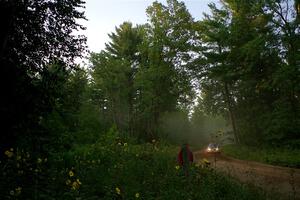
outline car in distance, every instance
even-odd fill
[[[220,151],[219,145],[215,143],[210,143],[206,149],[206,152],[209,153],[219,153]]]

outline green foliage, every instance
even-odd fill
[[[1,128],[2,130],[0,151],[6,147],[20,142],[24,146],[28,145],[36,149],[47,134],[39,124],[41,119],[46,117],[53,109],[56,98],[59,98],[62,76],[70,67],[74,68],[74,58],[81,57],[85,49],[86,37],[77,34],[73,31],[85,29],[76,22],[81,19],[85,19],[83,11],[79,11],[83,6],[84,2],[80,0],[56,0],[54,1],[43,0],[39,1],[0,1],[1,22],[2,26],[0,33],[0,41],[1,89],[3,97],[0,102],[1,118]]]
[[[210,113],[228,115],[233,128],[236,142],[255,145],[264,143],[278,145],[292,143],[292,139],[299,141],[299,90],[297,82],[299,82],[299,71],[295,70],[300,65],[295,60],[299,55],[299,32],[299,24],[297,8],[288,6],[289,2],[285,0],[275,1],[229,1],[222,1],[222,6],[218,7],[214,4],[210,4],[211,14],[205,14],[204,19],[197,22],[195,27],[198,32],[198,40],[203,44],[197,46],[200,53],[198,57],[194,62],[196,75],[200,80],[201,100],[205,112]]]
[[[106,49],[99,53],[93,53],[90,58],[93,69],[91,74],[93,79],[95,89],[102,91],[102,96],[98,96],[98,102],[102,102],[99,106],[105,108],[105,112],[109,115],[110,121],[117,125],[118,129],[122,132],[137,136],[142,140],[150,140],[154,138],[160,137],[159,132],[160,122],[165,113],[188,109],[192,103],[193,91],[186,67],[190,57],[189,54],[192,49],[191,38],[193,21],[184,4],[177,1],[167,1],[167,6],[155,2],[146,10],[149,18],[149,23],[141,26],[133,27],[131,23],[125,22],[116,28],[115,32],[109,35],[111,41],[106,45]]]
[[[137,144],[133,141],[129,139],[120,138],[114,127],[109,132],[99,139],[96,143],[87,145],[78,145],[69,151],[51,154],[46,160],[44,157],[34,159],[29,156],[17,153],[9,150],[0,164],[1,175],[0,184],[1,185],[0,196],[9,199],[72,199],[76,198],[87,199],[181,199],[189,198],[196,199],[264,199],[264,196],[258,191],[248,189],[245,185],[242,185],[222,175],[215,172],[205,165],[194,165],[191,167],[190,176],[187,178],[181,168],[176,164],[176,156],[178,152],[178,148],[161,141],[152,141],[151,143]],[[31,185],[27,183],[28,179],[23,179],[30,175],[32,179]],[[18,173],[22,170],[22,174]]]

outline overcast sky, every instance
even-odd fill
[[[118,26],[125,21],[129,21],[135,24],[142,24],[147,22],[146,11],[147,7],[152,4],[153,0],[86,0],[86,7],[85,14],[88,20],[81,23],[87,27],[87,30],[83,32],[87,37],[87,42],[89,49],[94,52],[100,52],[100,50],[104,49],[105,45],[109,40],[107,34],[113,32],[116,26]],[[217,0],[184,0],[185,4],[192,15],[195,19],[201,19],[203,12],[208,12],[207,4],[210,2],[217,2]],[[158,0],[165,4],[166,0]]]

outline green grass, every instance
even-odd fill
[[[300,150],[293,150],[281,148],[259,148],[240,145],[236,145],[232,144],[231,145],[227,145],[223,147],[222,148],[222,152],[226,155],[230,156],[234,158],[245,160],[255,161],[268,164],[281,166],[290,167],[300,168]]]
[[[170,145],[168,143],[157,141],[151,143],[139,144],[129,139],[125,139],[119,138],[112,134],[110,134],[91,145],[78,145],[68,152],[51,154],[46,162],[45,158],[39,159],[32,158],[25,153],[18,153],[15,149],[13,155],[0,162],[0,199],[57,199],[70,200],[77,199],[86,200],[101,199],[105,200],[118,199],[174,200],[189,199],[206,200],[215,199],[232,200],[236,199],[243,200],[252,200],[266,199],[263,192],[258,189],[239,183],[222,174],[217,173],[212,169],[204,165],[192,165],[190,171],[190,176],[186,177],[182,169],[177,167],[176,156],[178,152],[178,147]],[[19,173],[20,169],[24,172]]]

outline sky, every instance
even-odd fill
[[[86,5],[85,14],[88,21],[80,22],[80,23],[88,28],[83,32],[87,37],[87,42],[89,50],[95,52],[99,52],[105,47],[105,43],[109,42],[108,34],[114,31],[116,26],[118,26],[125,21],[129,21],[135,24],[142,24],[147,22],[146,8],[152,4],[153,0],[86,0]],[[217,2],[217,0],[184,0],[186,6],[193,18],[197,20],[202,18],[202,12],[209,12],[207,5],[210,2]],[[165,5],[166,0],[157,0]]]

